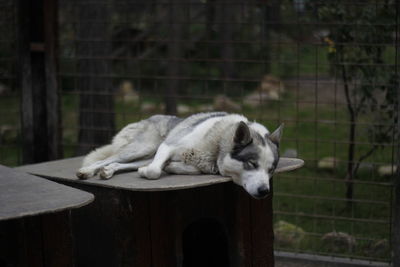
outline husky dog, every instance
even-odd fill
[[[272,133],[259,123],[249,122],[247,118],[241,115],[222,112],[212,112],[196,114],[184,119],[173,116],[161,115],[156,115],[144,120],[127,125],[113,139],[112,143],[92,151],[84,158],[82,167],[77,173],[78,178],[87,179],[99,173],[101,178],[108,179],[112,177],[114,173],[122,171],[137,170],[142,177],[149,179],[159,179],[163,172],[174,174],[219,174],[232,178],[235,183],[241,186],[252,196],[256,198],[261,198],[268,195],[270,188],[270,181],[279,160],[279,144],[282,132],[282,125]]]

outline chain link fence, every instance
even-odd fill
[[[74,0],[58,2],[58,79],[62,120],[62,145],[64,157],[80,155],[99,145],[109,142],[114,134],[126,124],[154,114],[165,113],[187,116],[194,113],[221,110],[243,114],[266,125],[271,130],[284,121],[285,127],[281,150],[282,156],[303,158],[307,164],[296,172],[275,175],[274,180],[275,250],[354,258],[376,261],[390,261],[393,184],[398,140],[396,130],[397,114],[399,15],[398,4],[394,1],[310,1],[304,0],[262,1],[206,0],[133,1],[121,0]],[[15,80],[13,43],[15,39],[12,30],[13,16],[6,12],[0,27],[5,32],[0,39],[0,80],[6,90],[1,96],[1,129],[0,162],[7,165],[19,164],[18,117],[18,90],[14,84]],[[13,11],[12,1],[2,1],[0,5],[10,6]]]

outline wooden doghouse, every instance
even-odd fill
[[[240,187],[232,183],[230,178],[212,175],[185,176],[179,175],[165,176],[158,180],[148,180],[140,178],[137,173],[127,173],[119,174],[109,180],[101,180],[97,178],[82,181],[75,178],[75,171],[80,167],[82,157],[25,166],[18,169],[93,193],[96,197],[95,201],[89,205],[78,210],[72,211],[72,231],[74,235],[75,262],[76,266],[182,266],[186,267],[197,266],[234,266],[274,266],[273,253],[272,202],[271,196],[261,200],[254,200]],[[291,170],[302,166],[303,161],[296,159],[281,159],[277,169],[278,172]]]
[[[0,165],[0,267],[20,267],[24,266],[35,267],[53,266],[62,267],[73,266],[74,262],[73,255],[72,235],[69,220],[70,210],[81,207],[93,201],[94,195],[38,177],[26,174]]]

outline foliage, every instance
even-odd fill
[[[391,140],[397,115],[395,111],[396,103],[396,90],[398,86],[398,79],[395,74],[395,63],[385,60],[385,52],[393,43],[393,38],[396,27],[394,0],[388,0],[377,3],[376,1],[364,1],[362,5],[347,4],[339,0],[327,1],[316,7],[319,19],[329,27],[329,33],[324,39],[328,47],[328,56],[333,72],[342,80],[350,122],[349,127],[349,138],[347,176],[348,183],[347,198],[352,199],[353,184],[352,179],[356,174],[361,161],[372,155],[375,150]],[[357,134],[357,125],[361,115],[369,115],[367,131],[369,140],[372,144],[371,149],[355,160],[355,145]]]

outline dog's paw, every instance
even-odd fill
[[[161,175],[162,171],[160,168],[153,167],[149,166],[145,166],[138,169],[138,172],[140,176],[148,179],[159,179]]]
[[[111,163],[110,165],[104,167],[100,170],[99,175],[101,179],[109,179],[114,175],[115,171],[114,166],[113,167]]]
[[[76,174],[77,177],[82,180],[88,179],[94,176],[95,174],[94,172],[85,168],[81,168],[81,170],[80,168]]]

